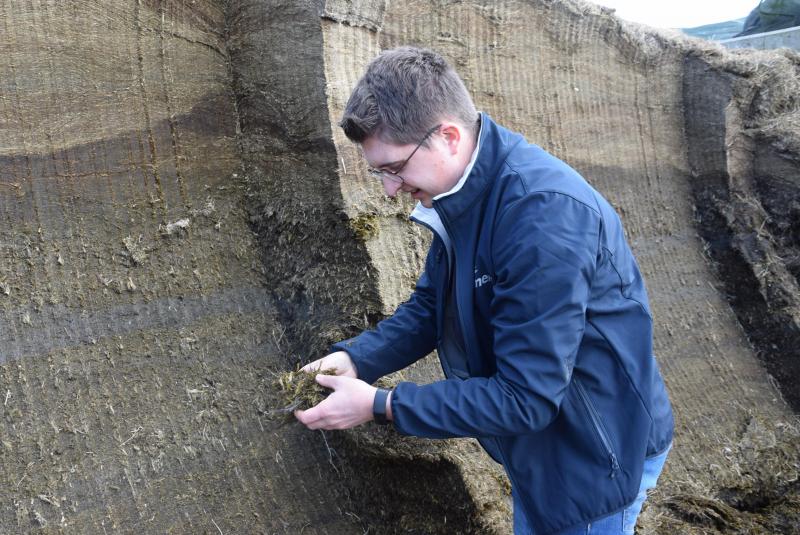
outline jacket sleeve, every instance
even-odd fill
[[[601,219],[597,210],[561,193],[535,192],[515,201],[499,216],[495,228],[492,250],[496,280],[490,311],[497,371],[489,378],[450,379],[423,386],[407,383],[398,385],[392,398],[392,409],[396,427],[402,433],[431,438],[501,436],[529,433],[545,428],[556,416],[570,380],[573,366],[583,334],[591,284],[596,268]]]
[[[428,354],[436,347],[436,303],[435,290],[428,275],[429,270],[432,266],[432,247],[428,254],[425,271],[421,275],[409,300],[399,306],[392,316],[380,322],[374,330],[366,331],[353,338],[339,342],[331,347],[335,351],[347,351],[354,363],[358,373],[358,378],[370,383],[385,375],[404,368]]]

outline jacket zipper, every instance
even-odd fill
[[[469,368],[469,345],[467,339],[467,333],[470,332],[465,329],[465,323],[463,313],[463,300],[458,300],[457,267],[457,254],[453,232],[449,228],[449,223],[442,210],[434,202],[433,207],[437,213],[448,235],[450,240],[452,252],[452,266],[448,265],[447,268],[453,272],[448,274],[452,276],[452,289],[454,293],[454,301],[456,304],[456,310],[466,355],[465,354],[467,368]]]
[[[609,457],[611,470],[609,474],[609,478],[614,478],[617,472],[620,468],[617,457],[613,450],[610,440],[600,417],[597,411],[580,382],[576,377],[575,382],[578,393],[589,415],[596,433],[599,437]]]
[[[444,259],[445,269],[449,277],[450,261],[446,251],[446,248],[443,243],[437,254],[437,258],[436,260],[437,264],[441,262],[444,255]],[[440,362],[446,378],[457,377],[453,373],[446,355],[445,354],[443,359],[441,354],[439,354],[440,358]],[[437,315],[441,313],[442,317],[446,315],[446,298],[445,303],[442,307],[440,312],[439,312],[437,303]],[[442,341],[441,333],[437,333],[437,351]],[[442,319],[442,326],[446,320],[447,319]],[[445,292],[447,291],[445,283]]]

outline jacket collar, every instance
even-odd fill
[[[427,227],[440,237],[444,243],[448,253],[448,257],[452,259],[452,250],[450,238],[441,220],[437,211],[433,208],[427,208],[419,201],[410,215],[410,219]],[[479,154],[481,145],[483,129],[485,121],[481,120],[480,123],[479,136],[474,150],[462,176],[453,188],[434,197],[434,202],[459,192],[469,177]]]
[[[520,142],[524,139],[521,135],[509,131],[495,123],[488,115],[482,112],[480,115],[481,123],[477,157],[471,170],[459,189],[451,194],[434,199],[433,204],[445,213],[448,219],[456,219],[484,196],[485,192],[493,182],[508,153]]]

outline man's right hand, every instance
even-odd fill
[[[344,351],[338,351],[311,362],[302,367],[301,371],[312,373],[316,371],[334,368],[336,369],[337,375],[357,378],[357,372],[352,360],[348,353]]]

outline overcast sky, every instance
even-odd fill
[[[668,28],[688,28],[745,17],[752,9],[758,5],[759,0],[588,0],[598,4],[616,9],[616,13],[620,18],[657,27]]]

